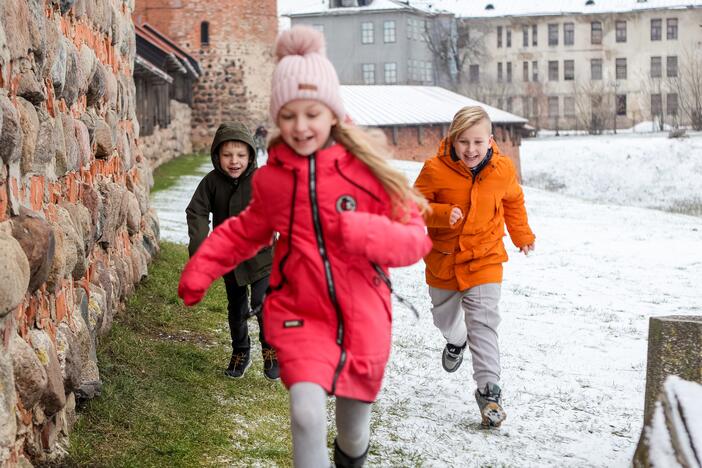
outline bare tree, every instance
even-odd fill
[[[678,104],[680,111],[682,120],[689,122],[694,130],[702,130],[702,53],[699,49],[693,50],[688,48],[683,51],[681,63],[678,70],[677,76],[673,78],[669,78],[671,88],[676,91],[678,98]]]
[[[486,55],[483,37],[484,33],[474,26],[469,27],[467,21],[446,15],[437,17],[433,22],[428,24],[425,36],[428,46],[437,64],[448,78],[449,86],[455,91],[460,90],[462,84],[466,81],[465,70],[466,65],[471,63],[480,62]]]
[[[614,98],[613,94],[602,81],[591,81],[582,82],[581,84],[574,84],[574,89],[576,112],[576,118],[578,127],[586,129],[591,134],[600,134],[608,127],[607,123],[610,118],[614,118],[612,110],[614,105]]]

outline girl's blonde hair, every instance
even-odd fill
[[[392,205],[392,214],[395,219],[406,220],[408,213],[408,202],[415,203],[423,215],[428,209],[428,204],[425,198],[412,187],[404,174],[390,165],[387,160],[392,155],[387,145],[385,136],[381,130],[366,130],[351,124],[345,124],[340,122],[332,127],[331,137],[367,166],[378,179],[391,199]],[[276,135],[269,143],[269,148],[283,141],[280,135]]]
[[[489,116],[482,106],[466,106],[459,110],[455,115],[448,131],[448,142],[451,146],[457,138],[467,129],[472,127],[480,122],[485,121],[490,125],[490,133],[492,133],[492,123]]]

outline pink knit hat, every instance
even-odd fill
[[[279,111],[286,103],[298,99],[312,99],[320,101],[329,107],[341,122],[345,119],[345,111],[341,97],[338,77],[333,66],[326,56],[324,38],[320,32],[307,26],[296,26],[281,33],[277,40],[275,50],[278,62],[273,75],[270,108],[271,121],[276,122]]]

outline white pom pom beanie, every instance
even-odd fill
[[[341,97],[338,77],[333,66],[326,56],[323,34],[312,28],[304,26],[296,26],[291,29],[283,32],[278,37],[275,50],[278,61],[273,75],[270,108],[271,121],[276,122],[280,109],[288,102],[299,99],[311,99],[320,101],[329,107],[334,113],[339,121],[344,121],[345,111]]]

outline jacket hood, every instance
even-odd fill
[[[246,170],[240,177],[244,177],[250,175],[255,169],[257,165],[256,158],[256,153],[253,138],[250,132],[246,126],[238,122],[225,122],[220,125],[215,134],[211,147],[211,158],[214,168],[221,174],[230,179],[233,179],[221,167],[219,161],[219,149],[222,144],[228,141],[239,141],[246,144],[249,150],[249,164]]]

